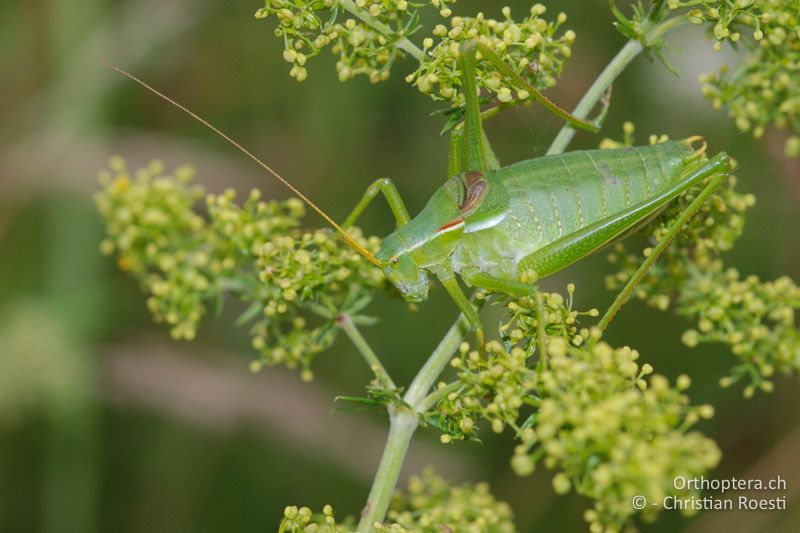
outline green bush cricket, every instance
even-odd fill
[[[130,74],[112,66],[116,70],[192,116],[262,166],[332,225],[353,248],[382,271],[408,302],[419,302],[428,298],[428,271],[438,278],[483,344],[482,322],[457,280],[458,274],[466,285],[516,295],[536,295],[536,280],[559,271],[645,223],[679,195],[713,175],[699,195],[680,216],[620,294],[598,325],[604,329],[649,267],[682,226],[708,198],[730,168],[730,161],[725,152],[707,160],[704,141],[699,149],[692,146],[702,138],[696,137],[644,147],[578,151],[526,160],[501,168],[482,129],[474,65],[478,52],[495,64],[498,70],[571,125],[596,132],[599,120],[592,124],[572,116],[557,106],[480,44],[463,45],[460,66],[466,103],[464,121],[451,135],[449,162],[450,179],[436,191],[418,215],[411,219],[396,187],[386,178],[372,184],[343,224],[339,225],[273,169],[207,121]],[[377,257],[358,244],[346,232],[377,194],[384,194],[397,222],[397,229],[384,239]]]

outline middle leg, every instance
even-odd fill
[[[466,282],[474,286],[511,295],[533,297],[536,303],[537,325],[537,347],[539,351],[541,362],[546,362],[544,306],[540,292],[535,284],[509,279],[503,279],[491,276],[481,272],[468,272],[463,275]]]

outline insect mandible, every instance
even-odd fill
[[[125,71],[108,65],[192,116],[262,166],[332,225],[349,245],[381,270],[409,303],[427,299],[430,273],[437,277],[476,334],[479,344],[483,344],[483,328],[478,313],[458,282],[458,276],[467,285],[513,295],[534,295],[537,280],[559,271],[617,239],[644,223],[684,192],[709,178],[704,189],[675,222],[673,235],[713,192],[732,165],[724,151],[709,159],[705,157],[705,143],[700,136],[648,146],[571,152],[522,161],[508,166],[500,166],[482,129],[475,70],[476,53],[482,54],[504,74],[572,126],[597,132],[600,121],[586,122],[562,110],[501,61],[493,52],[473,42],[462,46],[459,63],[465,98],[464,120],[451,136],[448,179],[432,196],[417,216],[411,218],[394,184],[386,178],[373,183],[341,226],[274,170],[209,122]],[[397,229],[383,240],[378,255],[371,254],[346,233],[370,202],[382,192],[396,219]],[[665,238],[634,275],[599,325],[604,328],[672,236]]]

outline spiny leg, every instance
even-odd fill
[[[607,328],[611,321],[633,292],[636,287],[644,277],[647,271],[676,236],[682,228],[707,200],[727,175],[722,171],[731,169],[727,158],[721,160],[726,167],[722,168],[720,162],[716,159],[707,162],[696,171],[708,175],[717,173],[708,183],[700,193],[680,215],[675,221],[665,236],[660,240],[617,296],[599,322],[598,326],[602,332]]]
[[[514,280],[503,279],[497,278],[481,272],[471,272],[463,275],[466,282],[476,287],[518,296],[528,296],[534,298],[536,303],[537,325],[537,345],[540,356],[540,361],[546,363],[545,336],[545,328],[544,307],[540,291],[535,284]]]
[[[398,226],[406,225],[409,221],[410,217],[403,201],[397,189],[390,179],[386,178],[381,178],[372,183],[366,190],[362,198],[341,226],[346,229],[350,228],[368,205],[379,193],[383,193],[392,211]]]
[[[573,127],[595,133],[599,131],[609,105],[610,99],[610,93],[607,93],[603,101],[603,108],[597,118],[590,122],[576,117],[556,104],[511,68],[492,50],[478,41],[475,45],[482,55],[489,61],[505,76],[513,81],[519,89],[523,89],[528,92],[536,100],[553,113],[563,119]]]

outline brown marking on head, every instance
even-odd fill
[[[467,187],[472,186],[476,182],[482,179],[483,173],[475,171],[469,171],[464,174],[464,179]]]
[[[463,200],[459,207],[460,212],[465,216],[472,213],[478,208],[488,189],[488,183],[482,178],[482,174],[478,173],[467,173],[465,177],[467,181],[467,186],[465,190]]]

